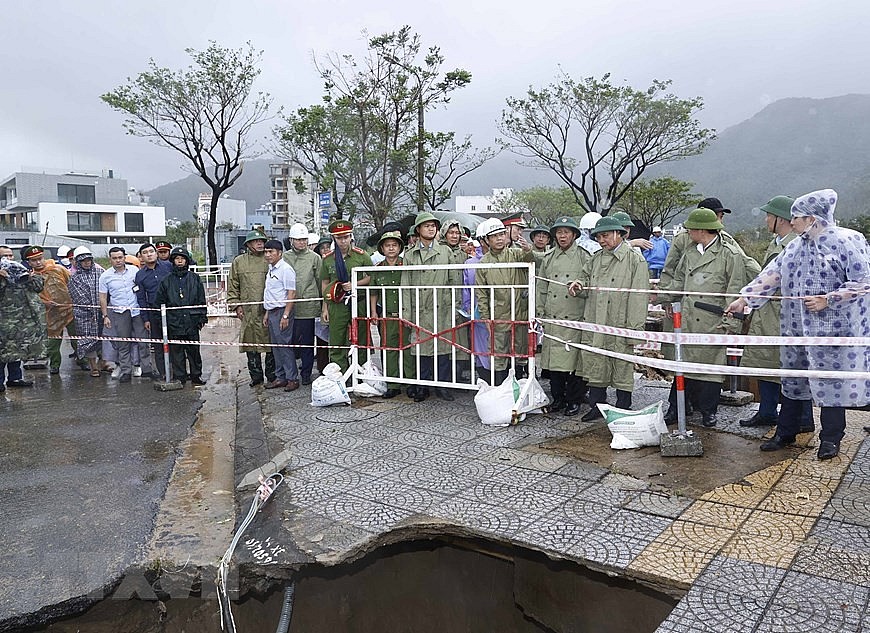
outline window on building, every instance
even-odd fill
[[[58,202],[65,203],[95,204],[95,186],[91,185],[65,184],[58,183],[57,187],[58,191]]]
[[[112,213],[84,212],[71,211],[67,211],[67,223],[69,231],[92,232],[112,232],[116,231],[116,214]]]
[[[471,205],[471,211],[475,211],[476,210],[476,206],[475,205]]]
[[[125,213],[124,216],[125,232],[144,232],[144,213]]]

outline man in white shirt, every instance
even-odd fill
[[[152,372],[149,344],[143,341],[150,340],[150,335],[146,331],[137,300],[135,278],[138,268],[125,262],[126,254],[124,248],[116,246],[109,249],[109,257],[112,267],[101,274],[98,284],[99,297],[103,323],[103,332],[105,336],[124,338],[134,337],[143,340],[139,345],[141,374],[150,377]],[[124,341],[112,341],[113,346],[117,352],[120,371],[119,382],[130,382],[132,373],[131,343]]]
[[[294,317],[294,301],[296,297],[296,276],[294,270],[283,258],[283,244],[277,240],[269,240],[265,243],[264,258],[269,265],[266,276],[263,303],[266,312],[263,318],[263,325],[268,328],[273,353],[275,360],[275,380],[265,385],[266,389],[284,388],[288,392],[298,389],[300,384],[295,352],[292,346]]]

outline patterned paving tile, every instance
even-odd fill
[[[494,451],[480,458],[490,462],[507,466],[517,466],[521,464],[529,458],[529,453],[517,449],[505,447],[494,447]]]
[[[808,477],[792,476],[778,483],[768,496],[757,506],[761,510],[779,512],[815,517],[821,513],[833,493],[833,486],[829,483]]]
[[[342,468],[357,468],[366,463],[377,458],[367,453],[361,453],[354,450],[342,450],[329,455],[324,455],[319,458],[321,462],[338,466]]]
[[[311,440],[299,440],[292,443],[292,448],[293,452],[303,457],[314,459],[319,459],[326,456],[330,456],[338,454],[342,450],[334,446],[322,442]]]
[[[716,556],[696,581],[697,585],[709,589],[742,595],[758,601],[766,601],[773,597],[778,590],[786,574],[786,570],[772,566],[744,561],[724,556]]]
[[[625,504],[625,508],[664,517],[677,518],[694,502],[691,498],[655,492],[642,492]]]
[[[722,633],[739,633],[754,631],[764,614],[766,602],[759,602],[738,594],[719,592],[694,586],[671,613],[663,625],[659,628],[659,632],[678,632],[693,633],[697,632]]]
[[[502,504],[515,496],[525,489],[525,486],[520,486],[515,483],[497,478],[492,479],[480,482],[471,486],[462,493],[462,496],[468,499],[491,504]]]
[[[571,460],[565,457],[540,453],[532,453],[516,465],[522,468],[551,473],[556,471],[570,462]]]
[[[305,465],[294,472],[294,476],[309,481],[318,481],[341,472],[346,469],[336,465],[319,461]]]
[[[580,494],[580,498],[608,505],[610,505],[615,508],[623,506],[640,493],[638,491],[621,489],[601,483],[595,483],[586,489]]]
[[[792,565],[792,570],[815,576],[837,580],[843,582],[851,582],[870,587],[870,554],[864,551],[846,549],[812,538],[802,545],[798,552]]]
[[[621,490],[645,490],[649,488],[649,483],[640,479],[623,474],[610,472],[601,481],[602,484]]]
[[[564,506],[566,499],[560,496],[549,495],[538,491],[526,488],[519,491],[514,495],[502,501],[503,505],[507,510],[531,516],[538,518],[543,517],[556,509]]]
[[[345,495],[328,500],[321,505],[315,506],[316,511],[330,518],[376,533],[387,531],[394,528],[397,524],[413,515],[414,511],[380,503],[351,495]]]
[[[342,433],[331,430],[308,434],[306,437],[312,441],[345,450],[353,449],[364,446],[371,443],[371,439],[348,433]]]
[[[547,494],[568,499],[572,499],[578,495],[592,483],[557,474],[550,473],[546,476],[528,486],[528,490],[541,492]]]
[[[429,513],[444,520],[467,528],[483,535],[506,536],[512,536],[525,527],[519,516],[501,507],[458,497],[444,499],[430,507]]]
[[[816,523],[811,532],[812,537],[831,546],[861,552],[870,553],[870,527],[862,526],[834,521],[822,518]]]
[[[325,488],[316,482],[290,476],[285,478],[285,485],[289,493],[289,499],[291,503],[302,508],[327,500],[337,494],[335,490]]]
[[[797,572],[788,572],[785,577],[768,611],[759,628],[759,631],[781,632],[800,631],[858,631],[861,624],[862,615],[866,613],[869,591],[866,586],[838,582],[812,576]]]
[[[382,478],[359,486],[353,489],[352,495],[371,501],[385,505],[389,505],[419,513],[426,512],[435,500],[432,493],[428,490],[406,485],[399,481],[386,478]]]
[[[700,496],[701,501],[702,500],[728,504],[748,508],[755,508],[764,498],[769,493],[769,489],[759,486],[736,484],[726,484]]]
[[[698,501],[693,504],[681,515],[680,519],[728,529],[736,529],[751,515],[752,509],[731,505],[707,501]]]
[[[671,523],[670,519],[624,509],[620,509],[606,519],[601,526],[601,530],[615,534],[634,537],[641,540],[652,541],[662,533]]]
[[[431,448],[408,446],[404,446],[394,451],[383,455],[382,458],[398,461],[408,464],[415,464],[427,458],[436,456],[441,453]]]
[[[555,472],[567,476],[590,481],[600,481],[610,470],[583,462],[571,462],[560,468]]]
[[[429,467],[435,470],[451,472],[458,477],[466,479],[470,482],[484,480],[492,477],[505,469],[502,465],[490,463],[486,461],[465,458],[460,456],[444,454],[444,453],[424,459],[418,463],[422,466]]]
[[[760,511],[754,511],[722,551],[723,554],[746,561],[788,568],[794,558],[801,544],[805,541],[816,518]]]
[[[486,444],[476,441],[464,442],[443,451],[445,453],[464,456],[472,458],[481,458],[494,452],[498,448],[490,444]]]
[[[656,540],[656,543],[673,547],[718,554],[734,534],[736,530],[712,526],[681,520],[676,520],[662,532]]]
[[[844,479],[833,495],[823,513],[825,518],[866,526],[870,526],[870,483],[854,479],[850,480]]]
[[[534,524],[527,529],[519,532],[515,537],[522,542],[537,549],[555,553],[559,553],[578,550],[582,541],[587,539],[590,529],[573,523],[563,521],[554,523],[544,522],[540,524]]]
[[[791,460],[785,460],[766,468],[747,475],[743,478],[747,484],[764,488],[772,488],[782,477],[791,464]]]
[[[354,467],[356,471],[365,476],[376,477],[380,477],[398,472],[407,466],[406,463],[386,458],[375,458]]]
[[[607,532],[592,530],[581,540],[577,546],[566,550],[570,554],[601,565],[618,568],[624,570],[648,545],[650,541],[626,536],[615,538]]]
[[[583,498],[581,493],[577,498],[567,501],[554,515],[561,515],[565,517],[570,521],[578,525],[590,527],[599,527],[619,510],[614,506]]]
[[[676,547],[655,542],[644,549],[629,566],[629,570],[647,577],[683,588],[688,588],[703,571],[715,556],[714,552],[701,552],[681,547]]]

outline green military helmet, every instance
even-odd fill
[[[258,240],[265,240],[267,239],[263,232],[256,230],[252,230],[247,233],[245,240],[245,244],[251,241]]]
[[[539,225],[530,231],[530,237],[533,238],[538,233],[550,234],[550,230],[544,225]]]
[[[635,226],[629,215],[623,211],[616,211],[608,216],[620,222],[623,227],[627,228]]]
[[[550,234],[555,241],[555,235],[556,229],[562,227],[571,229],[574,232],[576,240],[581,234],[580,229],[576,221],[573,217],[563,216],[556,219],[550,230]]]
[[[724,226],[719,220],[715,211],[705,208],[699,208],[692,211],[689,215],[683,226],[688,229],[722,230]]]
[[[419,226],[424,223],[429,221],[433,221],[436,223],[437,229],[441,229],[441,223],[439,219],[430,212],[421,212],[416,216],[414,225],[411,230],[412,233],[416,234]]]
[[[783,219],[790,220],[791,218],[791,207],[794,202],[794,199],[785,195],[778,195],[773,198],[767,203],[759,208],[753,210],[754,212],[758,211],[770,214]]]
[[[623,234],[627,233],[627,229],[619,219],[611,215],[603,217],[597,221],[594,227],[590,232],[592,236],[609,231],[617,231]]]

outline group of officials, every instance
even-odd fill
[[[597,405],[607,402],[607,388],[614,388],[617,407],[629,409],[632,403],[635,339],[612,334],[594,325],[644,330],[649,300],[662,304],[670,317],[674,301],[681,303],[683,332],[705,334],[742,333],[746,306],[750,306],[748,335],[845,337],[870,335],[867,313],[870,290],[870,253],[863,235],[835,225],[836,192],[825,190],[799,197],[777,196],[754,211],[765,216],[772,238],[761,267],[724,229],[723,219],[732,212],[716,198],[703,199],[670,244],[655,287],[650,292],[652,262],[628,235],[632,222],[624,212],[599,218],[587,231],[571,217],[559,217],[551,227],[536,227],[526,243],[520,221],[483,220],[473,236],[455,221],[445,226],[431,213],[419,213],[406,236],[399,230],[383,232],[377,246],[384,272],[360,277],[359,286],[373,285],[370,292],[351,296],[350,271],[357,266],[371,266],[371,258],[352,244],[352,224],[341,220],[330,225],[334,248],[323,255],[319,277],[323,321],[329,324],[330,358],[346,370],[351,323],[349,303],[357,300],[359,316],[377,317],[386,354],[386,377],[413,377],[445,383],[453,380],[451,360],[455,346],[474,351],[479,368],[493,368],[495,381],[503,380],[511,363],[521,376],[528,357],[528,299],[517,289],[528,283],[523,267],[445,268],[446,264],[536,262],[536,309],[544,324],[539,363],[550,379],[552,410],[576,416],[584,402],[591,406],[582,419],[590,421],[602,416]],[[760,446],[766,452],[792,445],[798,432],[813,432],[812,403],[821,406],[819,460],[837,456],[845,427],[845,408],[870,405],[870,347],[795,342],[779,347],[747,345],[741,365],[751,368],[800,370],[784,377],[764,376],[759,380],[760,404],[758,412],[739,423],[744,426],[778,426],[774,436]],[[700,413],[702,426],[715,426],[724,369],[685,374],[689,409]],[[725,345],[684,345],[682,359],[686,362],[726,367]],[[430,396],[427,386],[412,386],[407,393],[418,402]],[[676,388],[671,389],[666,422],[676,421]],[[249,361],[253,383],[263,380],[258,355]],[[355,337],[361,349],[367,347],[367,328],[359,326]],[[473,286],[472,296],[459,300],[454,287]],[[590,323],[583,331],[560,324],[556,320]],[[453,400],[450,390],[439,386],[434,393],[443,400]],[[478,342],[476,325],[487,322],[483,346]],[[399,384],[388,382],[387,398],[400,394]],[[818,371],[850,371],[841,379]],[[235,286],[231,283],[231,301],[241,299]],[[665,345],[665,355],[672,358],[673,350]],[[472,321],[467,328],[449,326]],[[586,248],[591,239],[598,248]]]

